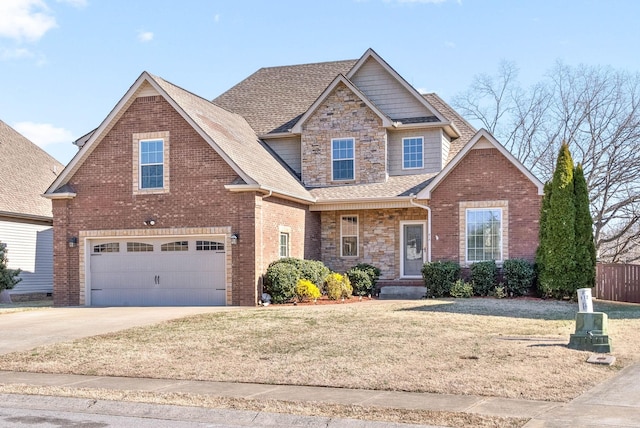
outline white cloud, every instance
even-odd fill
[[[63,128],[59,128],[47,123],[21,122],[13,124],[13,128],[28,139],[37,145],[43,147],[59,143],[69,143],[74,140],[72,132]]]
[[[56,21],[50,10],[43,0],[0,0],[0,37],[5,37],[21,41],[25,39],[29,41],[37,41],[48,31],[58,26]]]
[[[58,3],[65,3],[77,8],[83,8],[87,6],[89,1],[85,0],[57,0]]]
[[[215,14],[214,17],[214,22],[218,23],[219,22],[221,17],[220,14]]]
[[[446,41],[445,43],[445,47],[450,48],[455,48],[456,46],[456,44],[454,42],[450,41]]]
[[[0,61],[33,58],[34,54],[27,49],[23,48],[19,48],[9,49],[0,47]]]
[[[152,41],[154,37],[154,33],[153,32],[145,31],[139,31],[138,34],[138,39],[139,41],[144,43]]]

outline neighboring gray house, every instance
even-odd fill
[[[0,241],[7,245],[9,264],[9,268],[22,270],[21,276],[22,281],[11,291],[11,295],[31,293],[53,293],[53,238],[51,201],[41,196],[62,170],[64,166],[40,148],[0,120]]]

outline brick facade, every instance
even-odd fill
[[[503,201],[508,205],[508,245],[506,252],[508,258],[523,258],[533,262],[537,245],[541,199],[538,194],[536,186],[512,163],[496,149],[475,149],[470,151],[439,185],[433,190],[431,203],[432,213],[432,261],[450,260],[465,264],[461,257],[461,246],[464,242],[463,229],[460,224],[463,217],[460,211],[462,202]]]
[[[349,184],[357,184],[383,182],[387,179],[386,137],[386,130],[382,125],[382,120],[355,94],[341,82],[327,97],[322,104],[308,119],[302,128],[302,180],[306,186],[344,185],[344,182],[333,182],[332,177],[332,163],[331,142],[332,138],[354,138],[355,153],[355,177]]]
[[[236,179],[237,174],[162,97],[146,97],[135,100],[70,179],[69,184],[77,194],[76,198],[53,200],[54,223],[54,303],[58,306],[81,305],[80,256],[82,244],[72,249],[67,244],[68,238],[82,236],[81,231],[111,230],[115,231],[144,230],[143,222],[150,218],[156,219],[156,225],[149,229],[149,236],[153,236],[153,230],[163,229],[179,233],[187,228],[224,228],[240,235],[239,243],[232,248],[232,289],[231,304],[236,305],[255,305],[265,267],[277,257],[277,230],[276,223],[292,227],[292,253],[302,257],[307,254],[314,255],[313,247],[317,248],[317,237],[309,236],[308,232],[319,229],[318,215],[311,214],[305,206],[272,197],[263,200],[264,194],[260,192],[231,193],[223,187]],[[142,134],[167,133],[172,141],[169,156],[171,186],[169,192],[158,194],[132,193],[136,167],[133,162],[134,135]]]

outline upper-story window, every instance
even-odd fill
[[[170,189],[170,158],[169,154],[170,142],[170,135],[168,131],[159,131],[157,132],[133,133],[132,157],[133,173],[132,188],[133,194],[156,194],[169,193]]]
[[[140,141],[140,189],[160,189],[164,187],[164,141],[161,139],[145,140]]]
[[[403,152],[403,169],[419,169],[423,168],[424,163],[423,148],[424,146],[422,137],[414,137],[412,138],[403,138],[402,142],[403,142],[402,150]]]
[[[354,166],[355,162],[354,155],[354,138],[342,138],[340,139],[332,139],[332,180],[339,181],[353,180],[355,177],[355,171]]]

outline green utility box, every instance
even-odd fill
[[[600,312],[578,312],[576,315],[576,329],[575,334],[571,334],[568,347],[572,349],[596,352],[597,353],[611,353],[611,343],[608,336],[608,319],[607,314]]]

